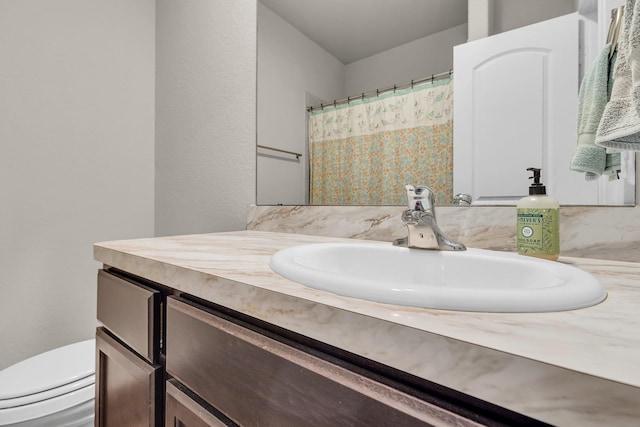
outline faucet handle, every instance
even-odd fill
[[[425,186],[414,186],[409,184],[405,186],[407,194],[408,203],[408,207],[410,210],[421,211],[432,210],[435,204],[435,199],[433,191],[429,187]]]

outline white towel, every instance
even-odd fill
[[[624,24],[618,45],[617,59],[614,70],[614,82],[610,99],[606,106],[597,130],[595,144],[610,148],[623,150],[640,151],[640,3],[636,3],[636,0],[627,0],[624,13]]]

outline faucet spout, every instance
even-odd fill
[[[412,248],[439,250],[466,250],[466,246],[462,243],[456,242],[444,236],[437,223],[435,211],[435,199],[433,191],[429,187],[421,186],[406,185],[405,188],[407,192],[408,204],[408,209],[402,212],[402,220],[408,228],[408,237],[394,240],[394,245]]]

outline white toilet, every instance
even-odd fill
[[[0,426],[59,427],[93,426],[94,414],[95,380],[95,338],[62,347],[34,356],[0,371]]]

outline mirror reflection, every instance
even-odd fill
[[[481,39],[510,30],[576,11],[574,1],[548,1],[549,7],[531,6],[519,1],[495,1],[491,10],[473,10],[467,1],[386,1],[377,0],[339,1],[261,0],[258,4],[258,117],[257,204],[285,205],[314,204],[404,204],[403,184],[410,182],[438,187],[438,204],[450,204],[459,190],[453,184],[454,172],[474,170],[463,162],[483,161],[496,177],[474,177],[469,193],[475,188],[474,204],[482,201],[483,180],[493,180],[492,188],[508,183],[522,189],[523,194],[514,194],[507,184],[492,189],[488,204],[510,203],[525,194],[529,184],[526,169],[532,161],[548,166],[549,179],[562,179],[545,156],[536,154],[514,161],[461,158],[457,135],[465,133],[456,129],[456,144],[453,143],[453,80],[459,97],[463,72],[450,78],[448,71],[453,69],[454,46],[465,45],[472,38]],[[612,201],[598,194],[610,184],[602,180],[588,184],[576,173],[571,177],[597,197],[568,204],[626,204],[634,192],[635,172],[623,171]],[[393,161],[376,158],[385,150],[394,152]],[[576,87],[572,99],[575,128]],[[362,150],[363,144],[352,143],[366,139],[368,150]],[[575,140],[565,143],[571,152],[575,146]],[[345,181],[348,174],[356,175],[357,180]],[[381,142],[370,141],[380,135],[385,136]],[[634,167],[633,156],[628,156],[630,168]],[[522,86],[535,87],[530,79]],[[464,181],[455,174],[457,183]]]

